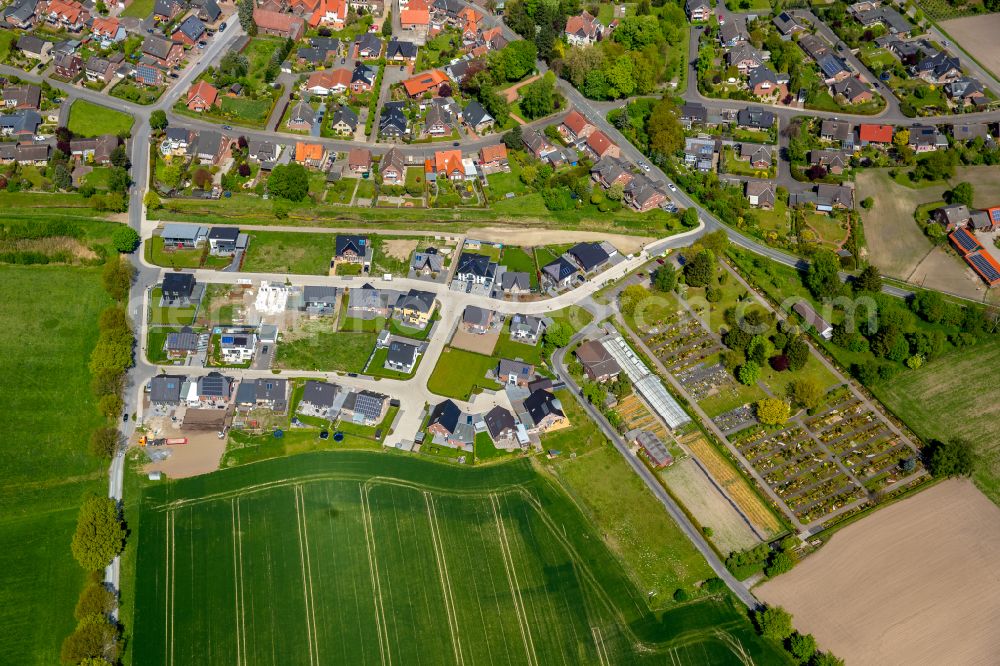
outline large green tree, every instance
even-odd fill
[[[112,243],[117,251],[123,253],[131,253],[138,247],[140,240],[139,234],[133,228],[126,226],[121,226],[112,233]]]
[[[971,445],[967,441],[960,439],[953,439],[946,442],[933,440],[929,446],[930,452],[928,458],[929,467],[933,475],[937,477],[946,477],[969,476],[974,471],[975,459]]]
[[[843,293],[843,285],[839,277],[839,260],[836,254],[828,250],[820,250],[815,253],[806,275],[806,284],[813,296],[819,299],[828,298],[833,298]]]
[[[90,497],[84,501],[79,513],[77,527],[71,543],[73,555],[86,571],[95,571],[105,568],[122,550],[126,535],[126,531],[116,504],[112,499],[105,497]]]
[[[274,166],[267,182],[268,192],[272,196],[293,201],[301,201],[308,195],[308,173],[303,165],[295,163]]]
[[[716,271],[716,261],[714,253],[710,250],[704,249],[699,252],[688,262],[684,265],[684,272],[687,284],[693,287],[701,287],[706,286],[713,281]]]
[[[781,607],[769,607],[754,612],[754,620],[762,636],[769,639],[777,641],[783,641],[790,636],[793,630],[792,623],[792,616]]]
[[[556,100],[555,85],[555,75],[550,71],[540,78],[521,89],[521,98],[519,104],[521,110],[527,120],[532,120],[546,116],[554,112]]]

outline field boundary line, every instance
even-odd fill
[[[440,537],[432,495],[427,491],[423,491],[427,511],[430,530],[443,597],[448,623],[457,665],[465,665],[460,641],[457,615],[444,550],[440,543]]]
[[[165,513],[165,521],[164,560],[165,564],[164,583],[164,653],[165,663],[169,663],[170,647],[170,603],[171,587],[170,583],[171,569],[171,548],[172,544],[171,533],[171,522],[172,510]]]
[[[304,553],[303,529],[302,524],[303,518],[300,510],[299,499],[298,486],[294,486],[294,495],[300,556],[300,569],[302,577],[302,583],[307,634],[307,640],[309,644],[309,661],[312,666],[316,666],[316,660],[314,634],[315,630],[310,612],[310,603],[309,582],[307,578],[306,565],[306,557]]]
[[[170,628],[170,650],[169,657],[171,666],[174,662],[175,631],[174,622],[175,609],[176,549],[176,538],[175,534],[176,516],[176,511],[172,511],[170,515],[170,593],[170,620],[169,624]]]
[[[374,532],[371,520],[366,485],[362,483],[359,487],[362,518],[365,534],[365,539],[373,591],[373,602],[375,609],[375,619],[379,642],[381,660],[383,664],[391,664],[391,656],[387,626],[385,620],[380,578],[378,571],[377,559],[374,554]]]
[[[240,604],[240,576],[239,569],[237,540],[238,530],[236,522],[235,505],[235,499],[230,499],[232,535],[234,589],[234,607],[236,638],[236,647],[237,651],[236,662],[239,665],[244,663],[243,658],[241,641]]]
[[[247,659],[246,638],[247,634],[245,624],[245,593],[243,571],[242,530],[241,509],[238,496],[235,501],[236,507],[237,529],[238,527],[237,540],[239,554],[240,586],[240,617],[243,655],[245,662]]]
[[[517,618],[529,664],[537,665],[537,659],[530,631],[530,625],[524,608],[513,560],[506,537],[505,527],[499,509],[499,503],[495,493],[491,493],[490,498],[497,527],[501,552],[511,592]]]
[[[310,541],[309,539],[308,522],[305,511],[305,500],[303,491],[301,485],[297,485],[296,490],[302,510],[301,519],[304,538],[304,545],[306,569],[308,576],[309,602],[309,611],[313,628],[313,639],[315,647],[315,653],[318,662],[323,663],[319,655],[318,632],[315,616],[315,608],[313,579],[311,567],[311,556],[309,548]]]

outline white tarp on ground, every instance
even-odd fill
[[[626,342],[620,334],[615,333],[602,338],[600,342],[628,376],[635,388],[672,430],[692,421],[688,415],[663,385],[658,376],[652,373]]]

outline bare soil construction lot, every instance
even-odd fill
[[[831,650],[849,664],[951,665],[996,663],[1000,624],[1000,576],[994,561],[1000,549],[1000,510],[967,480],[950,480],[884,509],[841,530],[820,550],[790,572],[757,588],[755,593],[767,603],[782,606],[792,613],[797,630],[814,634],[822,648]]]
[[[997,42],[996,37],[1000,32],[1000,14],[989,14],[972,16],[944,21],[940,26],[964,49],[995,76],[1000,72],[1000,46]]]
[[[609,242],[623,254],[635,253],[654,239],[649,237],[579,230],[529,230],[507,227],[484,227],[468,231],[468,236],[480,240],[502,243],[527,247],[586,241],[599,242],[605,240]]]

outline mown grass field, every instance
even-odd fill
[[[273,662],[278,654],[282,663],[405,664],[479,663],[483,664],[736,663],[732,644],[740,645],[756,663],[787,663],[782,655],[757,639],[744,615],[725,598],[708,598],[656,615],[572,502],[524,461],[469,470],[393,454],[348,452],[308,454],[255,464],[148,488],[143,495],[136,584],[134,662],[153,666],[170,663]]]
[[[1000,342],[993,341],[954,351],[926,364],[917,370],[902,373],[892,381],[877,385],[873,390],[876,396],[924,440],[962,438],[971,444],[978,455],[979,463],[974,479],[978,487],[995,503],[1000,504],[1000,405],[997,400],[1000,390],[993,379],[1000,360]]]
[[[498,358],[446,346],[442,352],[428,381],[428,388],[436,394],[461,400],[468,400],[473,394],[485,389],[500,390],[501,385],[485,377],[486,371],[497,366]]]
[[[0,664],[58,664],[60,643],[74,628],[73,610],[85,576],[71,555],[70,544],[81,499],[86,493],[105,493],[107,480],[101,463],[88,454],[88,435],[101,421],[91,394],[87,360],[97,338],[97,315],[108,302],[100,283],[100,268],[0,266],[0,300],[3,304],[3,319],[11,333],[0,340],[0,408],[4,421],[0,443],[0,610],[4,639],[0,641]]]
[[[75,136],[92,137],[104,134],[113,134],[118,135],[131,129],[134,119],[128,115],[104,106],[99,105],[83,100],[77,100],[71,105],[68,126]]]

